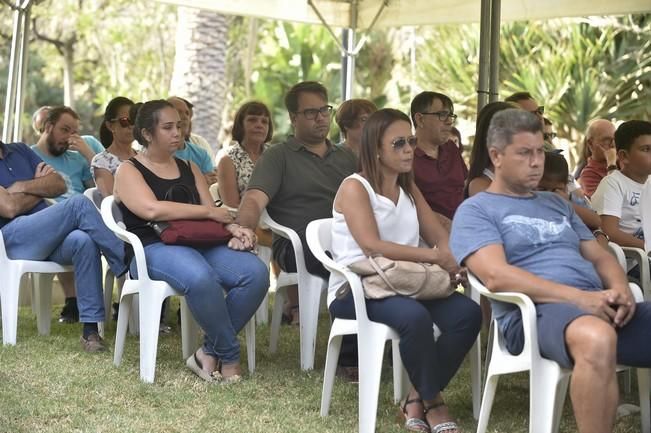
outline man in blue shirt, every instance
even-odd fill
[[[61,106],[51,108],[47,115],[43,131],[36,145],[32,147],[35,153],[47,164],[54,168],[63,178],[66,184],[66,192],[54,199],[58,201],[64,200],[76,194],[82,194],[86,188],[94,186],[94,184],[90,170],[90,163],[95,153],[78,134],[79,128],[79,117],[75,111],[68,107]]]
[[[614,257],[597,243],[591,233],[576,215],[570,203],[553,193],[534,191],[543,175],[544,160],[542,124],[534,114],[518,109],[509,109],[496,114],[490,124],[488,135],[489,154],[495,170],[495,179],[487,190],[465,201],[458,209],[453,222],[450,247],[457,261],[478,276],[490,291],[520,292],[529,296],[536,305],[539,350],[542,356],[558,362],[562,367],[573,369],[570,392],[579,433],[603,433],[612,431],[618,400],[618,389],[615,371],[617,363],[642,367],[651,367],[651,347],[648,340],[651,327],[651,303],[635,303],[624,272]],[[520,312],[511,305],[493,302],[493,311],[510,353],[520,353],[524,339]]]
[[[78,195],[49,207],[43,199],[56,197],[65,192],[66,185],[61,176],[43,161],[23,143],[4,144],[0,141],[0,232],[3,236],[6,252],[10,259],[47,260],[66,265],[73,265],[79,301],[79,319],[83,324],[83,332],[80,340],[84,350],[90,352],[102,351],[106,349],[98,333],[97,323],[104,320],[100,252],[104,254],[113,272],[118,276],[126,272],[123,243],[115,237],[104,224],[93,203],[82,195]]]

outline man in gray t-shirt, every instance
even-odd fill
[[[491,122],[488,133],[488,149],[495,171],[495,179],[486,191],[464,202],[458,209],[453,222],[450,247],[457,261],[466,266],[493,292],[507,291],[525,293],[536,303],[539,353],[564,367],[573,369],[571,396],[579,433],[612,432],[618,400],[617,382],[615,374],[616,363],[645,367],[651,366],[651,346],[648,341],[651,324],[651,303],[635,303],[623,270],[612,255],[601,247],[566,202],[550,193],[536,193],[535,189],[543,174],[544,160],[542,125],[534,115],[523,110],[509,109],[496,114]],[[494,304],[494,312],[509,351],[516,353],[522,350],[524,340],[520,312],[505,304]]]

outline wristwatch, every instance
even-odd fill
[[[601,229],[597,229],[592,232],[592,233],[595,238],[599,235],[602,235],[609,243],[610,241],[610,239],[608,235]]]
[[[607,171],[609,172],[615,170],[619,169],[618,168],[617,165],[613,164],[607,166]]]

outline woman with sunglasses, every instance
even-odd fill
[[[113,194],[114,175],[121,163],[137,154],[131,147],[134,140],[133,131],[133,123],[129,116],[129,110],[135,104],[129,98],[119,96],[111,100],[108,104],[105,111],[103,121],[100,127],[100,140],[106,150],[94,156],[91,163],[91,171],[96,185],[104,198]]]
[[[370,116],[363,128],[359,161],[361,172],[351,175],[342,182],[333,204],[332,251],[333,259],[341,265],[349,265],[371,255],[379,254],[391,259],[437,264],[449,272],[458,283],[462,272],[452,256],[448,246],[448,235],[416,186],[412,169],[417,138],[412,135],[409,117],[400,111],[383,108]],[[447,298],[425,301],[397,295],[382,299],[366,300],[367,313],[370,320],[386,324],[396,330],[400,336],[400,355],[413,386],[401,407],[406,420],[405,426],[409,431],[458,433],[458,429],[443,400],[442,391],[449,383],[475,340],[481,324],[480,308],[471,300],[456,292]],[[329,309],[334,318],[355,319],[355,311],[352,293],[336,298],[336,292],[344,282],[341,276],[331,274],[328,292]],[[443,334],[435,341],[432,329],[434,322]],[[432,248],[419,246],[419,237],[423,238]]]

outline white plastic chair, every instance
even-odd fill
[[[102,200],[101,215],[106,225],[111,230],[122,240],[131,244],[135,256],[138,275],[138,279],[132,279],[128,277],[124,284],[120,300],[114,352],[114,365],[120,366],[126,335],[128,318],[134,295],[138,295],[140,299],[139,303],[140,372],[140,379],[151,384],[154,380],[157,349],[158,343],[160,314],[163,301],[170,296],[181,296],[181,330],[183,359],[187,358],[193,354],[198,344],[197,338],[199,328],[192,316],[182,294],[163,281],[154,280],[150,279],[147,269],[144,249],[140,240],[136,235],[125,230],[122,221],[122,216],[112,195]],[[248,364],[249,371],[253,372],[255,368],[255,323],[252,319],[246,326],[246,337]]]
[[[276,352],[281,321],[283,305],[285,300],[287,287],[298,284],[298,289],[300,320],[300,361],[302,370],[310,370],[314,368],[314,359],[319,308],[321,297],[327,286],[327,281],[308,272],[305,266],[303,251],[303,247],[296,232],[289,228],[279,224],[272,219],[264,208],[260,218],[260,223],[269,227],[275,234],[290,240],[294,249],[297,273],[289,273],[281,272],[277,278],[276,291],[270,334],[270,353]]]
[[[118,297],[120,296],[124,282],[126,277],[124,276],[117,278],[115,276],[109,267],[105,265],[104,291],[105,323],[109,322],[111,318],[112,300],[114,282],[117,282],[118,290]],[[103,198],[101,193],[97,187],[85,189],[84,194],[96,207],[99,213],[101,204]]]
[[[2,315],[3,345],[16,345],[20,282],[24,274],[33,273],[34,293],[33,305],[37,316],[37,325],[39,334],[48,335],[50,331],[51,313],[52,282],[54,274],[72,272],[72,267],[63,265],[50,261],[16,260],[9,259],[5,248],[3,235],[0,230],[0,300]]]
[[[649,263],[649,257],[645,251],[641,249],[632,247],[621,247],[626,257],[634,262],[638,265],[639,273],[639,279],[645,300],[651,301],[651,275]]]
[[[360,278],[355,274],[334,262],[325,252],[331,248],[331,230],[332,218],[310,221],[306,233],[308,245],[312,252],[330,272],[344,276],[350,284],[354,299],[356,320],[350,320],[335,318],[331,327],[326,358],[321,404],[321,416],[328,416],[330,403],[342,338],[345,335],[357,334],[359,366],[359,433],[370,433],[375,431],[377,408],[382,364],[386,340],[391,340],[392,344],[394,391],[394,402],[398,402],[408,392],[409,380],[403,367],[399,349],[399,334],[388,326],[368,319],[363,291]]]
[[[509,354],[495,318],[491,323],[489,332],[488,367],[484,392],[477,429],[477,433],[486,432],[497,385],[500,375],[518,372],[529,371],[530,387],[529,433],[554,433],[558,431],[563,407],[571,373],[571,370],[561,368],[556,362],[542,357],[538,349],[538,337],[536,325],[536,312],[534,303],[529,297],[521,293],[509,292],[494,293],[488,290],[472,273],[468,274],[470,283],[477,292],[493,300],[515,304],[521,310],[524,335],[524,346],[522,352],[517,355]],[[650,370],[638,368],[637,371],[643,433],[649,433],[651,426],[651,411],[649,395],[651,387]],[[632,291],[637,295],[636,300],[641,301],[642,297],[638,287],[631,284]]]

